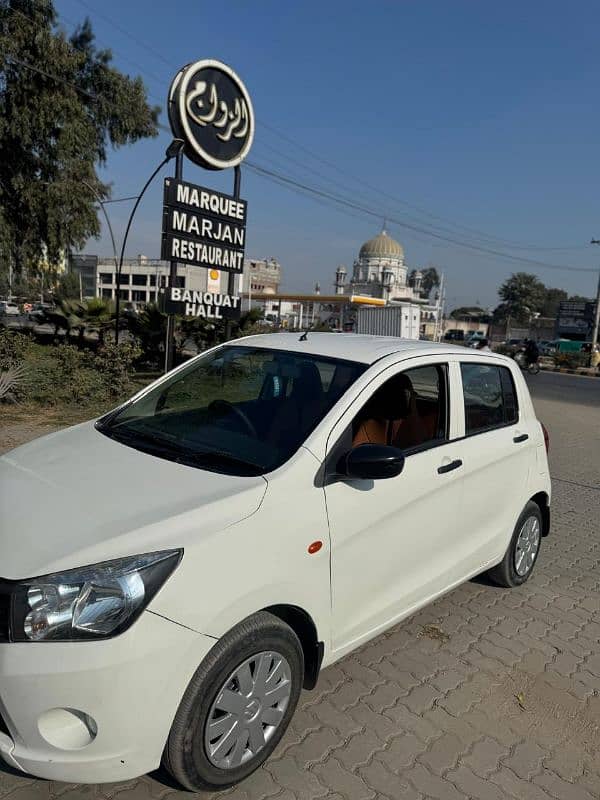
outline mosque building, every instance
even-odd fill
[[[407,304],[418,306],[422,335],[434,337],[440,327],[443,298],[443,286],[435,289],[431,298],[422,294],[421,289],[423,274],[418,269],[413,273],[410,286],[408,280],[408,270],[402,245],[390,236],[384,227],[379,234],[362,245],[357,258],[354,262],[350,281],[346,269],[343,265],[338,266],[335,275],[335,294],[340,295],[358,295],[384,299],[388,305]]]

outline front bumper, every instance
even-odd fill
[[[0,643],[0,712],[5,724],[0,724],[0,754],[13,768],[47,779],[79,783],[98,783],[125,780],[144,774],[158,767],[172,722],[183,694],[195,671],[216,641],[146,611],[128,632],[112,640],[72,643]]]

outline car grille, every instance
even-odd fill
[[[9,628],[10,606],[10,588],[8,584],[0,580],[0,642],[5,642],[9,641]]]

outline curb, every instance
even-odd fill
[[[600,370],[591,368],[567,368],[551,367],[540,365],[540,370],[550,372],[584,376],[600,378]]]

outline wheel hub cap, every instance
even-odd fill
[[[519,533],[515,551],[515,570],[520,577],[527,575],[532,568],[536,558],[540,542],[540,526],[538,518],[532,516],[525,521]]]
[[[282,655],[273,651],[265,651],[251,657],[238,666],[227,679],[217,694],[209,713],[205,729],[204,744],[206,755],[212,764],[221,769],[234,769],[256,757],[264,748],[279,727],[288,705],[292,687],[290,665]]]

